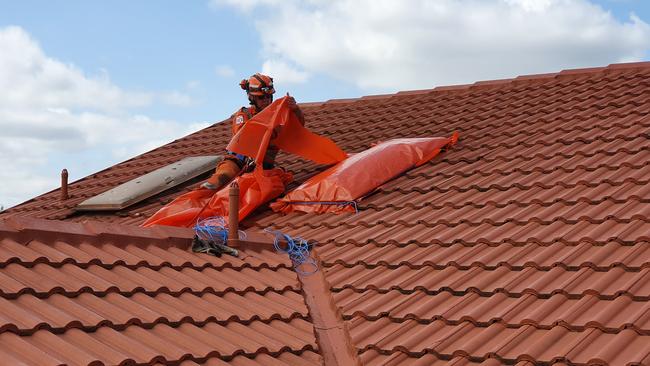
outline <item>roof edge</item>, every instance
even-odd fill
[[[463,91],[480,88],[501,86],[511,84],[518,84],[522,82],[535,81],[543,81],[565,76],[587,75],[602,72],[607,73],[613,71],[636,69],[646,68],[650,68],[650,61],[642,61],[638,62],[614,63],[604,67],[597,67],[566,69],[558,72],[522,75],[512,78],[484,80],[479,81],[469,84],[463,84],[439,86],[429,89],[410,90],[402,91],[392,94],[385,94],[369,95],[353,98],[332,99],[321,102],[313,102],[301,103],[300,106],[311,107],[319,107],[324,105],[353,103],[361,101],[389,99],[397,96],[422,95],[438,92],[444,92]]]
[[[148,241],[152,241],[175,245],[187,245],[194,235],[193,229],[164,226],[157,226],[150,228],[144,228],[135,226],[95,221],[88,221],[84,223],[78,223],[66,221],[13,216],[0,220],[0,233],[10,237],[19,237],[28,236],[33,239],[46,238],[82,239],[89,237],[101,237],[107,240],[119,241],[136,238]]]

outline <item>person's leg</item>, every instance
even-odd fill
[[[218,190],[222,188],[235,178],[239,173],[241,169],[240,163],[236,157],[232,156],[226,156],[218,165],[216,169],[214,174],[204,183],[200,186],[203,188]]]

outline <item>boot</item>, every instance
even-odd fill
[[[219,190],[225,186],[236,177],[239,173],[241,169],[237,163],[231,159],[225,159],[219,163],[216,169],[214,174],[205,182],[200,187],[213,190]]]

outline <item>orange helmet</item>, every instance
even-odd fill
[[[256,73],[248,79],[243,79],[240,83],[241,88],[246,91],[250,95],[260,96],[267,95],[271,95],[275,93],[275,90],[273,86],[273,78],[259,73]]]

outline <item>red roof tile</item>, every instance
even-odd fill
[[[456,148],[386,184],[361,201],[358,215],[275,214],[263,208],[242,224],[255,229],[270,227],[319,241],[316,251],[322,263],[321,269],[361,362],[369,365],[490,364],[650,364],[650,133],[650,62],[538,75],[349,100],[337,100],[303,105],[308,127],[328,136],[349,152],[364,150],[373,142],[394,137],[445,136],[457,129],[462,137]],[[83,345],[86,353],[105,352],[97,328],[112,332],[115,341],[127,339],[134,331],[153,335],[156,344],[187,328],[229,329],[225,340],[246,334],[252,343],[230,348],[222,343],[211,354],[206,347],[188,355],[180,344],[139,355],[138,362],[189,358],[195,362],[219,363],[217,356],[243,362],[242,353],[259,362],[321,363],[298,283],[286,260],[270,253],[259,258],[221,260],[187,253],[176,244],[162,246],[160,238],[125,239],[131,246],[118,246],[108,232],[98,235],[75,234],[87,239],[75,241],[73,234],[60,241],[26,240],[14,235],[0,244],[0,284],[5,333],[16,347],[0,351],[15,356],[39,347],[54,336],[62,352]],[[73,206],[89,197],[188,155],[213,154],[230,139],[227,124],[216,125],[69,185],[71,198],[62,203],[56,190],[8,210],[0,216],[30,216],[73,221],[95,220],[136,226],[183,191],[195,187],[204,176],[116,213],[74,213]],[[301,182],[323,168],[281,153],[278,161]],[[207,316],[208,304],[180,312],[177,304],[222,303],[228,295],[238,304],[249,304],[248,311],[230,308]],[[23,314],[23,303],[41,303],[45,313]],[[92,315],[108,297],[117,299],[102,314]],[[165,308],[150,314],[141,309],[151,303]],[[129,359],[124,352],[106,355],[106,360]],[[280,335],[288,330],[302,336],[286,340]],[[91,359],[80,353],[80,361]],[[69,315],[52,315],[63,310]]]
[[[5,220],[0,231],[0,353],[12,364],[113,364],[191,361],[203,363],[214,359],[235,360],[241,354],[267,365],[271,357],[279,364],[320,364],[314,333],[296,276],[288,259],[266,250],[244,250],[240,258],[198,255],[188,251],[192,235],[190,229],[158,228],[154,230],[103,224],[86,225],[42,220]]]

